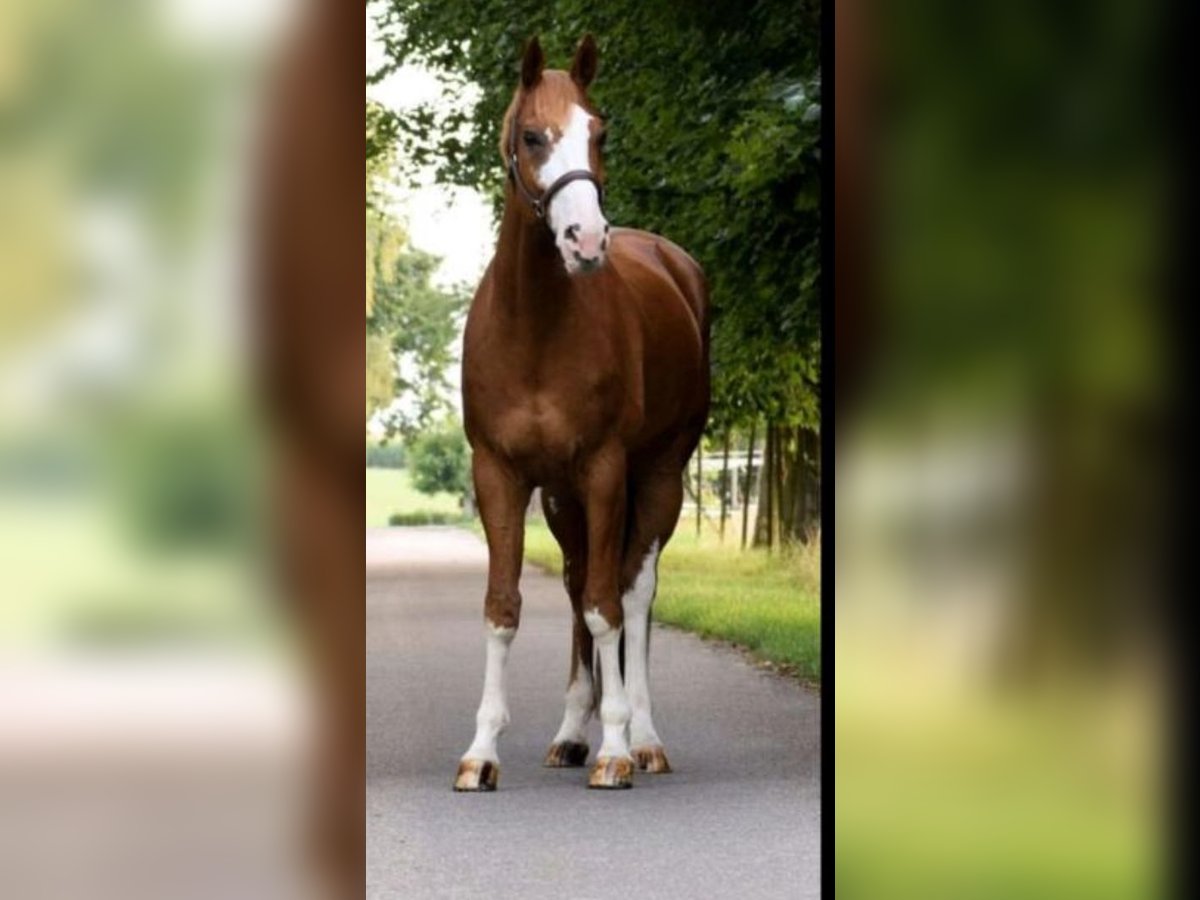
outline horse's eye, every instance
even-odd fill
[[[530,148],[543,146],[545,142],[544,137],[536,131],[526,130],[523,133],[523,139],[525,146]]]

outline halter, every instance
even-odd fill
[[[514,115],[510,130],[508,174],[509,179],[519,191],[533,210],[537,218],[545,220],[551,200],[560,191],[571,182],[585,180],[592,182],[596,187],[601,208],[603,208],[604,190],[602,183],[591,171],[580,169],[568,171],[558,178],[539,196],[530,191],[521,176],[518,163],[517,148],[517,121]]]

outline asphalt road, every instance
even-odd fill
[[[522,579],[523,610],[509,665],[511,724],[500,740],[500,788],[493,794],[458,794],[451,790],[458,759],[472,738],[484,664],[482,609],[487,549],[473,533],[449,527],[367,530],[367,889],[369,898],[553,898],[557,900],[657,900],[661,898],[803,898],[819,896],[820,870],[819,696],[780,676],[757,670],[735,652],[656,625],[651,636],[651,683],[655,721],[675,772],[654,776],[638,771],[632,791],[604,792],[586,789],[587,769],[545,769],[540,762],[561,718],[569,652],[570,607],[560,581],[527,564]],[[593,719],[588,736],[593,758],[599,743],[600,724]]]

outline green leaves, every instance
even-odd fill
[[[414,440],[409,450],[409,459],[413,484],[421,493],[432,494],[443,492],[464,495],[471,491],[470,462],[469,454],[461,423],[447,419],[439,428],[425,431]]]
[[[386,216],[376,215],[368,232],[369,284],[371,288],[366,323],[368,347],[367,416],[384,411],[387,435],[400,434],[407,438],[426,427],[437,415],[448,410],[451,387],[445,374],[455,360],[453,349],[468,297],[463,290],[448,291],[434,286],[431,280],[438,263],[437,257],[411,247],[397,224]],[[387,373],[392,385],[380,384],[383,371]]]

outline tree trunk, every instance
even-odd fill
[[[768,522],[768,551],[782,543],[782,534],[780,529],[783,506],[782,485],[782,462],[784,451],[782,436],[780,426],[776,425],[772,427],[774,449],[771,474],[772,486],[772,501],[771,515]]]
[[[760,467],[759,488],[759,503],[754,542],[756,546],[766,545],[769,551],[773,548],[774,536],[773,522],[775,514],[775,462],[778,451],[775,426],[768,422],[766,429],[766,442],[762,466]]]
[[[806,541],[819,528],[821,513],[821,498],[820,494],[821,476],[820,439],[817,429],[804,429],[803,434],[806,451],[805,481],[804,528]]]
[[[703,437],[697,445],[696,457],[697,461],[696,492],[696,532],[698,539],[701,534],[702,506],[703,483],[702,476],[703,448]]]
[[[798,470],[797,472],[798,445],[793,445],[790,431],[780,426],[778,436],[780,451],[777,467],[776,478],[779,487],[778,524],[779,542],[781,546],[794,538],[794,530],[797,519],[795,505],[797,496]]]
[[[819,434],[816,429],[798,427],[785,433],[781,428],[777,436],[778,455],[772,475],[777,487],[775,507],[780,543],[796,541],[807,542],[818,525],[820,516],[820,455]]]
[[[810,504],[809,500],[811,480],[811,463],[805,429],[797,426],[795,430],[796,454],[796,463],[793,475],[794,486],[793,511],[793,538],[802,542],[807,542],[809,529]]]
[[[820,507],[819,435],[816,430],[800,427],[795,432],[796,452],[791,461],[788,477],[791,483],[789,495],[790,499],[791,517],[788,530],[789,537],[806,543],[819,523]]]
[[[753,420],[751,424],[749,439],[749,447],[747,465],[744,481],[744,486],[742,500],[742,518],[741,549],[746,550],[747,540],[748,517],[751,493],[757,420]]]
[[[719,483],[720,497],[720,522],[719,535],[720,541],[723,545],[728,507],[728,497],[731,492],[731,485],[729,477],[730,428],[726,427],[724,436],[722,470]]]

